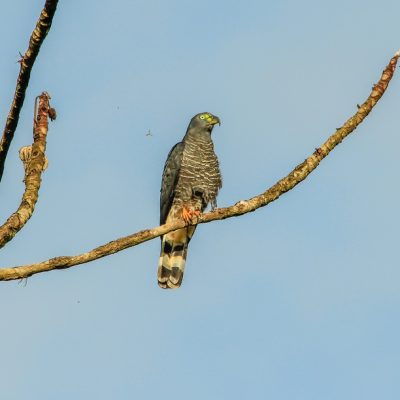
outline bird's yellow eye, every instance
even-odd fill
[[[200,119],[204,119],[205,117],[204,113],[203,115],[200,115]]]

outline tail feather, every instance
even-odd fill
[[[180,287],[182,282],[185,267],[187,252],[187,248],[190,237],[186,234],[179,234],[179,230],[171,234],[167,234],[162,237],[161,253],[159,260],[157,277],[159,286],[165,289],[174,289]]]

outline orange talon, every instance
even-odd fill
[[[182,218],[187,224],[189,223],[193,223],[193,217],[199,217],[201,213],[201,211],[197,209],[198,210],[193,210],[189,208],[183,207],[182,210]]]
[[[191,215],[191,210],[185,207],[183,207],[182,210],[182,216],[183,220],[187,223],[191,222],[192,214]]]
[[[196,215],[194,216],[199,217],[201,215],[201,211],[197,209],[193,211],[193,215]]]

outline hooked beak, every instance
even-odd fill
[[[216,116],[211,116],[210,114],[210,116],[207,120],[208,124],[211,126],[218,124],[221,125],[220,119]]]

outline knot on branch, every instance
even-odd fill
[[[32,147],[31,145],[29,146],[25,146],[19,149],[19,156],[24,165],[24,166],[30,161],[32,153]]]
[[[20,58],[17,62],[21,65],[21,69],[27,67],[25,54],[22,54],[20,51],[19,54]]]
[[[32,159],[32,145],[28,146],[25,146],[19,149],[19,156],[23,164],[25,172],[25,179],[28,174],[29,173],[27,172],[31,170],[30,165],[30,163]],[[44,171],[48,168],[48,160],[46,156],[44,154],[44,162],[41,170]]]

